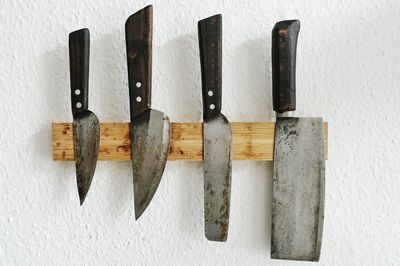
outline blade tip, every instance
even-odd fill
[[[87,191],[82,189],[79,189],[78,187],[78,191],[80,202],[80,206],[82,206],[85,200],[87,193]]]
[[[143,208],[139,208],[135,206],[135,220],[138,220],[142,215],[145,209],[146,208],[141,207]]]
[[[84,196],[80,194],[79,193],[80,205],[81,206],[82,206],[85,200],[85,196]]]

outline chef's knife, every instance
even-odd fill
[[[136,220],[141,216],[149,204],[155,193],[160,182],[166,164],[169,146],[170,136],[170,125],[169,118],[163,113],[159,111],[151,109],[152,53],[152,6],[150,5],[130,16],[127,20],[125,25],[128,69],[129,90],[131,126],[132,157],[134,192],[135,216]]]
[[[275,26],[272,33],[273,106],[277,116],[275,132],[275,143],[273,184],[271,258],[278,259],[319,261],[322,237],[324,205],[325,175],[324,140],[322,118],[298,118],[292,116],[296,106],[295,70],[297,41],[300,24],[299,20],[279,21]]]
[[[205,235],[208,240],[215,241],[226,241],[228,232],[229,222],[230,201],[231,187],[231,162],[232,158],[231,149],[232,137],[231,128],[227,119],[221,112],[222,82],[222,19],[221,15],[216,15],[205,19],[198,22],[198,28],[201,68],[202,91],[203,105],[203,143],[204,151],[203,155],[204,165],[204,204],[205,226]]]
[[[98,154],[100,133],[99,122],[95,114],[88,110],[88,102],[89,56],[90,36],[87,28],[70,33],[69,38],[70,75],[71,89],[71,96],[73,119],[73,138],[76,167],[76,173],[80,204],[82,205],[90,187],[96,166]]]

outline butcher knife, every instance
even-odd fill
[[[159,111],[151,109],[152,63],[152,6],[150,5],[130,16],[125,23],[127,56],[130,106],[131,128],[132,156],[134,194],[135,216],[136,220],[140,217],[147,207],[152,199],[158,187],[166,164],[169,147],[170,137],[170,125],[169,118],[163,113]]]
[[[273,88],[273,107],[277,117],[275,131],[274,165],[273,182],[271,250],[271,258],[277,259],[319,261],[321,247],[324,211],[325,167],[323,122],[321,118],[303,118],[293,117],[293,112],[296,108],[296,88],[295,84],[296,60],[296,51],[300,22],[295,20],[277,22],[272,32],[272,66]]]
[[[205,19],[198,22],[198,28],[201,68],[202,91],[203,105],[203,145],[204,149],[203,156],[204,178],[204,204],[205,226],[205,235],[208,240],[215,241],[226,241],[228,232],[229,222],[230,201],[231,187],[231,165],[232,155],[231,151],[232,135],[230,124],[226,118],[221,112],[222,84],[222,19],[221,15],[216,15]]]
[[[70,33],[69,38],[70,77],[71,89],[71,96],[73,120],[73,139],[77,181],[80,203],[82,205],[90,187],[95,170],[98,156],[100,133],[100,128],[98,119],[95,114],[88,110],[88,98],[89,94],[88,90],[89,68],[89,53],[90,39],[89,30],[85,28],[74,32]]]

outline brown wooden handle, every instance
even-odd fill
[[[70,79],[71,95],[72,111],[73,115],[80,113],[88,109],[88,93],[89,71],[89,62],[90,40],[90,34],[88,29],[84,28],[73,32],[69,34],[69,48],[70,70]]]
[[[273,92],[273,107],[274,111],[281,113],[289,111],[294,111],[296,108],[296,54],[298,34],[300,29],[300,21],[296,20],[287,20],[278,22],[273,29],[272,34],[272,70]]]
[[[144,111],[149,110],[151,106],[152,58],[152,6],[150,5],[130,16],[127,20],[125,25],[128,73],[130,105],[131,119]]]
[[[202,20],[198,22],[198,30],[200,54],[202,87],[203,103],[203,118],[206,120],[221,112],[222,84],[222,16],[219,14]]]

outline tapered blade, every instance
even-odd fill
[[[131,122],[132,156],[134,191],[135,215],[136,220],[140,217],[149,204],[155,193],[161,180],[162,175],[166,164],[169,147],[170,135],[170,125],[169,118],[159,111],[155,110],[148,110],[133,119]]]
[[[100,128],[98,119],[95,114],[87,110],[73,116],[73,135],[75,158],[77,183],[80,201],[81,206],[82,205],[88,192],[92,181],[96,166],[98,154],[100,135]]]
[[[275,132],[275,150],[273,184],[272,221],[272,229],[271,258],[280,259],[317,261],[319,260],[322,237],[324,210],[325,176],[324,138],[322,118],[277,118]]]
[[[232,156],[231,150],[232,140],[232,135],[231,128],[226,118],[220,113],[205,121],[203,125],[204,141],[204,194],[205,228],[205,235],[208,240],[217,241],[226,241],[228,232],[229,224],[230,198],[231,192],[231,176],[232,168],[231,164]]]

